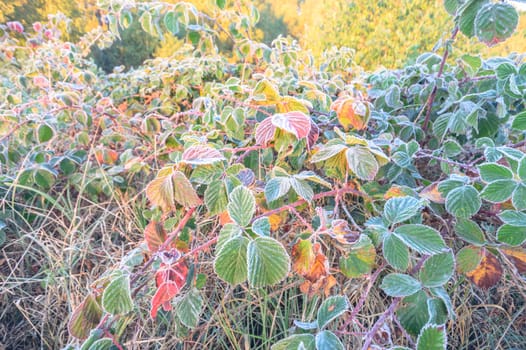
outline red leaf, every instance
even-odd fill
[[[301,112],[297,111],[292,111],[287,113],[281,114],[277,114],[273,115],[271,119],[273,124],[277,127],[295,135],[299,139],[304,138],[308,136],[311,130],[311,120],[308,116]]]
[[[165,311],[171,310],[171,305],[170,301],[174,298],[185,285],[188,272],[188,267],[184,261],[180,261],[170,266],[168,265],[162,264],[156,275],[156,284],[158,288],[152,300],[151,316],[154,320],[161,305]]]
[[[150,252],[156,252],[166,239],[166,233],[162,224],[155,221],[151,221],[146,227],[144,232],[144,236]]]
[[[211,164],[215,162],[220,161],[225,159],[223,155],[217,150],[208,146],[204,145],[194,145],[185,150],[182,156],[182,158],[186,163],[196,165],[200,165]]]
[[[167,281],[162,283],[158,288],[152,300],[152,305],[150,314],[152,319],[156,318],[158,310],[161,305],[165,311],[171,310],[171,306],[170,302],[179,292],[180,288],[175,282],[171,281]]]
[[[307,146],[309,149],[315,144],[318,139],[319,135],[319,127],[313,122],[311,122],[311,128],[307,138]]]
[[[267,118],[260,123],[256,129],[255,133],[256,143],[256,144],[264,146],[266,146],[271,140],[272,142],[275,132],[276,129],[272,122],[272,118]]]

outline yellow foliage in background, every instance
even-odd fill
[[[382,0],[378,1],[362,0],[267,0],[276,16],[283,18],[291,35],[299,39],[302,45],[313,52],[315,57],[320,57],[324,50],[333,46],[345,46],[355,49],[355,62],[369,70],[382,66],[389,68],[400,67],[423,52],[432,50],[440,39],[447,40],[454,25],[453,18],[445,11],[442,0]],[[478,44],[476,39],[469,39],[460,33],[454,47],[457,53],[480,53],[483,57],[496,56],[505,56],[512,52],[526,52],[526,14],[522,13],[518,30],[512,38],[492,48],[487,48],[482,44]]]
[[[298,39],[302,46],[312,51],[315,58],[321,57],[323,51],[334,46],[346,46],[355,50],[355,63],[370,71],[379,67],[398,68],[413,60],[421,53],[432,50],[437,43],[448,38],[453,27],[453,18],[445,11],[442,0],[381,0],[377,1],[365,0],[226,0],[227,10],[234,11],[256,6],[260,11],[259,29],[250,34],[254,40],[265,39],[268,43],[279,34],[290,35]],[[73,39],[99,25],[94,8],[96,0],[71,1],[67,0],[17,0],[0,3],[0,22],[17,19],[27,26],[36,21],[44,19],[50,14],[61,12],[70,18],[72,31],[69,38]],[[512,38],[492,48],[487,47],[460,34],[454,46],[453,56],[459,56],[463,53],[480,54],[484,57],[495,56],[505,56],[512,52],[526,53],[526,13],[522,13],[518,30]],[[153,54],[159,57],[167,57],[181,47],[181,41],[176,38],[166,36]],[[218,11],[214,0],[186,0],[205,12]],[[221,21],[220,25],[226,28],[229,24],[228,11]],[[228,41],[227,37],[220,33],[221,41]],[[175,0],[164,0],[169,3],[176,3],[181,1]]]

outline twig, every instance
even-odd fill
[[[436,83],[432,91],[426,104],[428,109],[427,108],[426,116],[424,121],[423,128],[424,132],[427,131],[428,126],[430,119],[432,108],[438,89]],[[449,50],[447,46],[446,46],[441,62],[437,76],[437,78],[441,77],[444,69],[445,63],[449,55]],[[457,25],[453,31],[451,36],[450,41],[454,41],[459,31],[459,27]]]
[[[182,230],[195,211],[196,207],[193,207],[188,210],[185,215],[180,221],[174,231],[173,230],[163,243],[158,249],[158,251],[165,251]],[[134,284],[154,262],[156,256],[152,255],[150,258],[134,276],[130,279],[130,285]]]
[[[328,191],[316,194],[313,198],[313,201],[323,198],[328,197],[335,196],[339,194],[350,193],[362,197],[367,197],[366,194],[353,188],[349,187],[344,187],[340,189]],[[270,210],[254,218],[252,221],[253,222],[259,218],[268,216],[279,213],[286,210],[290,210],[291,207],[294,208],[304,204],[308,203],[306,200],[302,199],[282,207],[276,209]]]
[[[351,324],[364,305],[367,298],[372,287],[375,283],[380,274],[383,270],[385,266],[385,262],[384,261],[370,277],[369,282],[364,293],[363,293],[355,307],[352,310],[351,315],[347,318],[345,322],[340,328],[338,332],[344,332],[347,327]]]

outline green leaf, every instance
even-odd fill
[[[322,148],[316,153],[312,156],[311,161],[312,162],[314,163],[327,160],[335,156],[346,149],[348,147],[342,144],[334,144],[332,145],[326,146]]]
[[[300,346],[303,346],[303,349],[307,350],[315,350],[315,339],[314,335],[308,334],[295,334],[293,335],[281,340],[275,344],[270,348],[273,350],[295,350],[302,349]]]
[[[272,202],[282,197],[287,194],[291,187],[291,183],[289,177],[275,177],[267,182],[265,189],[265,196],[268,203]]]
[[[216,254],[220,251],[223,245],[229,240],[237,236],[241,236],[242,232],[241,228],[237,225],[232,223],[227,223],[229,224],[224,225],[219,234],[218,239],[216,246]]]
[[[422,254],[436,254],[441,252],[447,248],[439,232],[432,228],[424,225],[416,224],[411,224],[398,227],[393,234],[408,246],[413,249]]]
[[[344,296],[336,295],[338,296],[332,296],[323,301],[318,310],[317,315],[317,319],[320,330],[321,329],[325,328],[330,322],[341,315],[348,310],[349,306],[349,300]]]
[[[383,243],[383,252],[384,256],[388,263],[396,269],[402,271],[408,270],[409,262],[409,251],[406,245],[393,234],[389,234],[384,237]]]
[[[489,46],[493,46],[500,42],[504,41],[512,35],[517,27],[519,18],[517,11],[511,4],[500,2],[498,3],[491,3],[484,6],[477,14],[474,23],[475,33],[479,40],[483,42]]]
[[[54,130],[49,126],[46,124],[41,124],[38,128],[38,139],[39,143],[43,143],[48,141],[52,138],[54,134]]]
[[[522,181],[525,181],[526,179],[526,156],[523,156],[519,162],[517,170],[517,174]]]
[[[292,187],[297,194],[302,198],[309,202],[313,201],[314,193],[312,187],[304,180],[299,179],[295,177],[291,177],[289,180]]]
[[[248,279],[251,287],[258,288],[275,284],[283,280],[287,275],[290,269],[290,258],[282,244],[274,239],[269,237],[258,237],[249,243],[248,248]]]
[[[518,184],[512,195],[512,203],[514,207],[518,210],[522,210],[526,209],[526,185],[523,183],[519,183],[521,184]]]
[[[446,307],[448,314],[451,319],[453,319],[456,317],[451,299],[449,295],[442,285],[441,287],[437,287],[431,288],[429,289],[432,295],[436,296],[436,297],[440,298]]]
[[[526,227],[526,213],[520,212],[518,211],[506,210],[497,215],[505,224],[508,224],[513,226],[517,226]]]
[[[446,252],[431,256],[425,261],[422,267],[419,272],[419,278],[422,283],[425,287],[438,287],[444,284],[452,277],[455,267],[453,255],[451,252]]]
[[[216,4],[220,9],[224,9],[226,4],[226,0],[216,0]]]
[[[199,321],[199,317],[202,311],[204,303],[200,293],[197,289],[194,288],[181,298],[177,301],[177,305],[174,309],[177,316],[183,325],[190,328],[194,328],[198,325]]]
[[[468,0],[459,8],[458,24],[461,32],[467,36],[472,37],[475,33],[475,19],[479,11],[484,5],[488,3],[488,0]]]
[[[376,251],[369,237],[365,235],[361,235],[359,241],[354,244],[347,256],[341,256],[339,263],[341,271],[347,278],[357,278],[369,273],[374,265],[376,256]]]
[[[463,151],[463,147],[455,140],[453,139],[449,139],[451,140],[447,140],[443,143],[443,147],[444,153],[447,157],[454,157],[458,155]]]
[[[482,204],[479,195],[478,191],[471,185],[466,186],[458,187],[449,192],[446,197],[446,201],[445,206],[447,211],[451,214],[457,217],[462,217],[466,218],[471,216],[478,212]]]
[[[320,332],[316,335],[316,350],[343,350],[344,346],[336,335],[329,331],[325,330]]]
[[[486,242],[484,234],[478,225],[473,221],[468,219],[462,218],[458,218],[455,227],[455,231],[458,236],[462,239],[470,243],[481,246]]]
[[[252,225],[252,231],[257,234],[261,236],[269,236],[270,234],[271,226],[268,217],[263,217],[254,221]]]
[[[509,180],[513,179],[513,175],[512,171],[508,168],[502,165],[495,163],[484,163],[478,167],[481,178],[484,182],[488,183],[492,182],[496,180]]]
[[[390,273],[383,278],[380,288],[388,295],[394,297],[402,297],[411,295],[421,290],[421,285],[419,281],[410,276],[405,274],[395,273]]]
[[[398,318],[403,327],[411,334],[415,336],[418,335],[423,326],[427,323],[429,316],[427,303],[428,297],[424,291],[420,291],[403,299],[401,304],[396,312]]]
[[[249,242],[248,238],[239,235],[232,238],[221,244],[220,248],[216,254],[216,257],[214,261],[214,270],[221,279],[233,285],[241,283],[247,280],[247,250]]]
[[[418,337],[416,350],[445,350],[447,345],[447,339],[444,325],[439,326],[435,325],[428,325],[423,328]]]
[[[454,16],[460,5],[459,0],[444,0],[444,5],[446,10],[450,15]]]
[[[102,300],[102,305],[105,311],[113,315],[125,314],[133,309],[133,302],[131,297],[130,284],[130,280],[128,275],[121,275],[111,281],[105,289],[103,293]]]
[[[445,305],[440,298],[428,298],[427,302],[429,317],[428,324],[444,324],[448,319],[448,313]]]
[[[113,340],[110,338],[103,338],[95,341],[89,348],[89,350],[112,350],[112,348],[114,345]]]
[[[205,191],[204,196],[204,201],[210,215],[215,215],[220,213],[224,211],[227,207],[228,201],[226,189],[223,180],[215,180],[209,184]]]
[[[129,11],[123,10],[125,11],[121,11],[119,18],[119,22],[120,26],[124,29],[126,29],[132,24],[133,20],[133,16],[130,11]]]
[[[379,165],[376,159],[372,153],[366,148],[358,145],[359,146],[350,147],[346,152],[346,156],[348,164],[349,169],[360,179],[365,180],[373,180],[375,177],[379,169]]]
[[[421,208],[421,203],[418,199],[408,196],[403,197],[397,197],[389,199],[386,203],[384,207],[383,214],[384,218],[391,224],[399,223],[407,220],[411,218],[419,213]]]
[[[230,194],[229,202],[227,206],[228,212],[231,218],[242,227],[245,227],[249,225],[255,212],[256,208],[255,203],[255,199],[252,193],[249,189],[244,186],[237,186]]]
[[[99,324],[102,317],[103,310],[96,299],[91,293],[84,300],[73,312],[67,325],[69,333],[73,336],[80,339],[84,339],[88,337],[90,331]]]
[[[512,126],[511,124],[512,129],[514,129],[522,131],[526,130],[526,111],[524,111],[518,114],[513,117]]]
[[[458,272],[462,273],[466,273],[471,271],[475,269],[479,264],[482,258],[482,249],[478,247],[470,246],[466,246],[459,251],[456,256],[457,268]]]
[[[526,227],[514,226],[506,224],[500,227],[497,232],[497,240],[503,243],[508,244],[512,246],[517,246],[523,244],[526,240]]]
[[[145,10],[141,16],[140,15],[139,21],[143,30],[149,34],[153,36],[157,36],[152,20],[152,16],[150,12],[146,11]]]
[[[496,180],[486,185],[486,186],[480,194],[481,198],[493,203],[499,203],[503,202],[507,200],[511,197],[513,192],[517,186],[516,182],[512,180]]]

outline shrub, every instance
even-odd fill
[[[105,8],[110,30],[97,29],[73,44],[59,39],[60,23],[50,22],[31,31],[12,21],[2,27],[0,163],[2,206],[0,232],[8,259],[28,259],[27,269],[37,269],[41,287],[48,291],[62,279],[68,282],[56,292],[70,295],[68,325],[70,347],[101,349],[132,347],[138,338],[152,348],[160,334],[173,346],[228,348],[243,341],[252,348],[316,349],[388,347],[445,348],[448,341],[457,348],[473,342],[454,331],[464,305],[474,302],[476,293],[505,283],[518,296],[517,305],[523,305],[526,231],[525,199],[526,159],[524,152],[526,65],[520,55],[485,60],[466,54],[454,65],[447,60],[458,31],[493,45],[511,36],[519,17],[511,5],[484,1],[446,2],[456,24],[441,56],[425,52],[404,69],[366,74],[352,69],[352,52],[345,49],[328,51],[320,67],[292,40],[278,38],[270,47],[250,39],[250,28],[258,22],[258,11],[224,10],[225,2],[220,0],[206,13],[189,4],[139,3],[134,9],[116,2]],[[184,33],[186,44],[171,58],[153,59],[134,69],[103,74],[85,57],[92,42],[110,43],[135,20],[152,36]],[[220,31],[234,42],[231,58],[219,54],[215,40]],[[15,311],[7,295],[9,324],[17,324],[28,315]],[[38,240],[38,236],[69,243],[64,250]],[[60,337],[42,337],[45,347],[65,344]],[[519,330],[506,344],[517,347],[524,339]],[[510,303],[513,322],[524,308]],[[25,254],[22,245],[42,247]],[[17,45],[23,37],[28,46]]]

